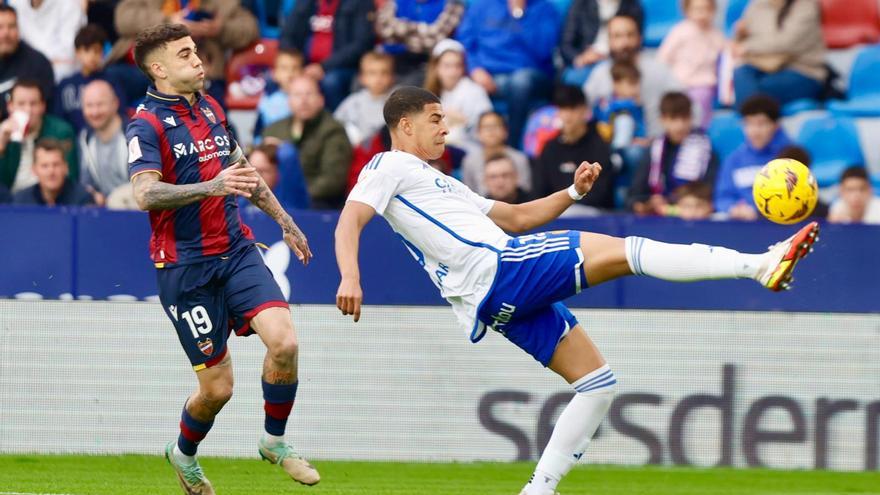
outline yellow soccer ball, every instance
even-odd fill
[[[766,164],[756,176],[753,186],[753,198],[758,211],[771,221],[780,224],[791,224],[799,222],[807,218],[815,208],[818,197],[818,188],[816,180],[808,168],[799,161],[792,159],[775,159]]]

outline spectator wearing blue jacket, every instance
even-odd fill
[[[553,72],[552,61],[553,51],[559,38],[560,22],[557,12],[551,3],[546,0],[473,0],[456,35],[465,48],[471,79],[480,85],[496,100],[502,100],[507,104],[510,128],[510,145],[518,148],[529,112],[544,103],[549,97]]]
[[[301,166],[295,146],[289,143],[284,143],[280,145],[270,144],[262,144],[254,148],[247,159],[257,171],[275,195],[281,205],[285,210],[298,209],[309,209],[310,200]],[[239,203],[243,208],[254,207],[243,196]]]
[[[775,158],[791,141],[780,126],[780,104],[770,96],[759,94],[747,99],[742,105],[740,111],[746,141],[737,148],[724,160],[716,182],[715,207],[717,212],[726,214],[732,219],[752,221],[758,219],[758,213],[754,206],[752,195],[752,185],[757,174],[764,165]]]

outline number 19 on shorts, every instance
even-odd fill
[[[193,338],[199,338],[199,334],[209,334],[213,328],[213,326],[208,313],[204,306],[199,305],[186,312],[183,313],[179,316],[186,321],[192,333]]]

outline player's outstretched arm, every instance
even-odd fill
[[[162,182],[159,172],[150,171],[138,174],[132,180],[134,196],[139,208],[146,211],[155,210],[175,209],[204,199],[211,196],[223,196],[234,194],[249,197],[259,181],[252,171],[237,164],[223,170],[213,179],[201,183],[176,185]]]
[[[562,190],[540,199],[517,205],[497,201],[487,215],[502,229],[509,232],[524,232],[545,224],[555,219],[560,215],[576,201],[575,196],[583,197],[589,192],[601,173],[602,167],[597,163],[589,163],[585,161],[581,163],[575,173],[573,186],[567,190]]]
[[[336,298],[337,306],[344,315],[353,315],[354,321],[359,321],[363,296],[360,284],[360,276],[358,263],[359,241],[360,234],[364,227],[375,214],[374,208],[366,204],[355,201],[347,201],[342,211],[335,232],[335,246],[337,262],[341,275],[341,279]]]
[[[257,177],[258,182],[248,199],[251,203],[259,208],[276,221],[281,227],[285,242],[303,264],[307,265],[313,256],[309,246],[307,238],[291,217],[283,208],[272,191],[246,158],[242,156],[239,162],[243,167],[252,171],[253,175]]]

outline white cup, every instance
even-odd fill
[[[11,118],[14,123],[14,128],[10,135],[10,140],[13,142],[22,142],[27,131],[30,116],[28,112],[20,110],[17,110],[11,113]]]

